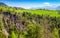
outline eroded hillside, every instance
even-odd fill
[[[13,11],[13,12],[8,11],[4,11],[0,10],[0,38],[59,38],[60,36],[60,17],[52,17],[48,15],[42,15],[32,14],[28,12],[26,12],[18,13]]]

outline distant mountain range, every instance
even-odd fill
[[[60,10],[60,6],[58,6],[55,8],[47,6],[44,8],[45,7],[41,7],[43,8],[39,7],[34,8],[34,7],[30,9],[44,9],[55,10]],[[4,6],[9,6],[4,3],[0,2],[0,7],[1,5]],[[16,9],[24,9],[26,8],[20,7],[13,7]]]
[[[14,7],[16,10],[20,9],[24,9],[26,8],[18,7]]]
[[[5,6],[10,7],[4,3],[0,2],[0,6]],[[19,9],[25,9],[21,7],[12,7],[18,10]]]
[[[59,10],[60,10],[60,6],[59,6],[57,7],[55,8]]]
[[[0,2],[0,7],[1,5],[4,6],[8,6],[4,3]]]

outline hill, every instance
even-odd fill
[[[4,6],[8,6],[4,3],[0,2],[0,7],[1,5]]]
[[[40,10],[29,10],[25,9],[21,10],[21,9],[18,10],[13,7],[10,7],[0,6],[0,38],[59,38],[60,36],[60,13],[59,15],[58,10],[42,10],[44,9]]]

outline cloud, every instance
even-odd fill
[[[52,9],[55,9],[56,8],[56,4],[48,2],[42,2],[44,3],[40,4],[40,8]]]
[[[43,5],[44,6],[50,6],[51,8],[52,4],[48,2],[44,2]]]
[[[45,2],[42,4],[49,5],[51,4],[49,2]]]

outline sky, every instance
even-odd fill
[[[38,8],[36,7],[41,8],[48,8],[53,7],[54,8],[58,6],[60,6],[60,0],[0,0],[0,2],[2,2],[8,5],[8,6],[19,7],[28,8],[26,9],[33,8]]]

